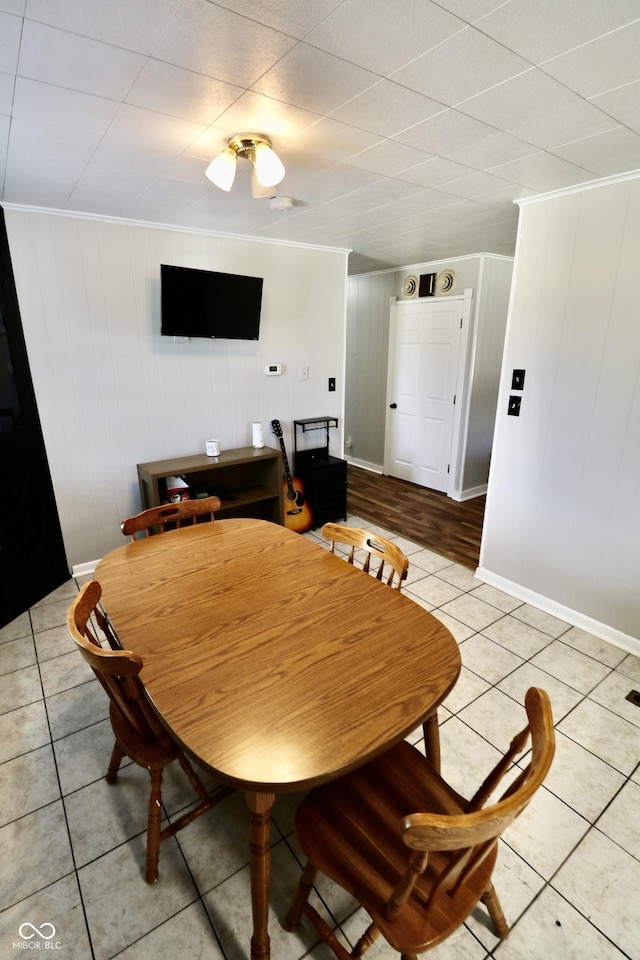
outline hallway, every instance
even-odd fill
[[[349,464],[347,471],[347,498],[349,512],[365,518],[442,555],[455,562],[475,570],[478,564],[486,496],[462,502],[452,500],[444,494],[393,477],[377,474]]]

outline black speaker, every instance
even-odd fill
[[[435,291],[436,273],[430,273],[428,274],[420,275],[419,284],[419,297],[433,296]]]

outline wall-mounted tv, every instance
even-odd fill
[[[161,335],[176,337],[255,340],[259,339],[263,278],[161,264]]]

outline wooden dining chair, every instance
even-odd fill
[[[331,552],[335,553],[335,543],[342,543],[350,548],[346,556],[347,562],[354,564],[357,550],[366,551],[362,569],[370,574],[370,564],[373,557],[381,560],[375,578],[384,582],[400,591],[408,572],[409,560],[396,544],[389,540],[373,534],[365,529],[344,526],[330,522],[324,525],[322,529],[323,536],[332,542]],[[441,758],[437,709],[423,722],[423,732],[427,755],[439,771]],[[384,568],[386,563],[389,568],[385,575]]]
[[[110,700],[110,717],[115,739],[106,779],[109,784],[115,784],[120,764],[124,756],[149,771],[151,780],[149,803],[145,880],[153,884],[158,878],[159,845],[161,841],[171,836],[233,792],[231,787],[221,787],[209,794],[186,756],[156,716],[147,699],[144,686],[139,676],[144,662],[133,651],[105,649],[100,645],[98,632],[91,624],[92,618],[99,630],[109,637],[109,627],[99,606],[101,587],[97,581],[91,581],[84,586],[68,611],[67,626],[82,656],[93,670]],[[177,759],[200,799],[199,804],[161,830],[161,787],[164,767]]]
[[[448,785],[419,751],[404,741],[366,765],[336,780],[310,790],[296,813],[296,833],[307,862],[284,928],[295,931],[303,912],[339,959],[360,958],[380,934],[404,960],[411,960],[451,936],[481,900],[485,904],[498,936],[504,939],[510,931],[491,881],[501,834],[522,813],[549,771],[555,748],[553,720],[548,696],[544,690],[529,688],[525,700],[527,724],[469,802]],[[319,870],[354,896],[373,920],[351,952],[341,945],[330,926],[307,901]],[[485,806],[508,771],[516,774],[497,801]],[[524,752],[530,739],[532,749],[520,768],[513,761]]]
[[[154,532],[161,533],[165,532],[166,525],[171,524],[177,527],[191,525],[201,519],[215,520],[214,513],[220,509],[221,502],[217,495],[205,498],[184,500],[171,504],[166,504],[149,508],[125,520],[121,524],[122,534],[131,536],[132,540],[140,539],[151,536]]]
[[[362,570],[367,573],[375,574],[376,579],[400,590],[407,573],[409,561],[400,548],[391,541],[364,529],[340,525],[330,522],[322,526],[322,535],[331,542],[331,552],[335,553],[335,543],[345,544],[350,548],[346,556],[349,563],[354,565],[357,549],[365,553]],[[374,570],[370,569],[372,560],[374,560]],[[376,571],[375,559],[380,561]]]

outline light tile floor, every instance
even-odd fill
[[[250,933],[247,816],[242,796],[234,795],[161,846],[160,881],[151,888],[142,880],[148,775],[133,764],[123,767],[116,787],[103,780],[112,743],[105,695],[70,642],[65,625],[66,610],[79,585],[73,579],[0,631],[0,959],[15,957],[19,949],[54,949],[60,960],[154,960],[166,957],[237,960],[248,957]],[[462,793],[472,792],[523,720],[523,695],[530,685],[545,687],[551,697],[557,729],[557,755],[547,782],[502,842],[495,882],[512,929],[508,941],[497,942],[480,907],[457,934],[430,953],[433,958],[519,960],[640,958],[640,709],[624,699],[629,690],[640,688],[639,659],[476,580],[471,571],[393,534],[411,560],[405,593],[446,623],[460,645],[463,667],[459,681],[441,712],[443,772]],[[291,828],[296,796],[276,800],[273,819],[271,940],[273,960],[326,960],[330,954],[305,925],[293,936],[280,927],[299,874],[299,854]],[[324,881],[318,891],[349,939],[359,936],[364,920],[349,898]],[[170,817],[191,801],[178,771],[168,770],[164,787],[165,814]],[[398,957],[379,941],[366,955],[374,960]],[[348,522],[385,532],[354,516]],[[321,543],[320,533],[305,535]]]

